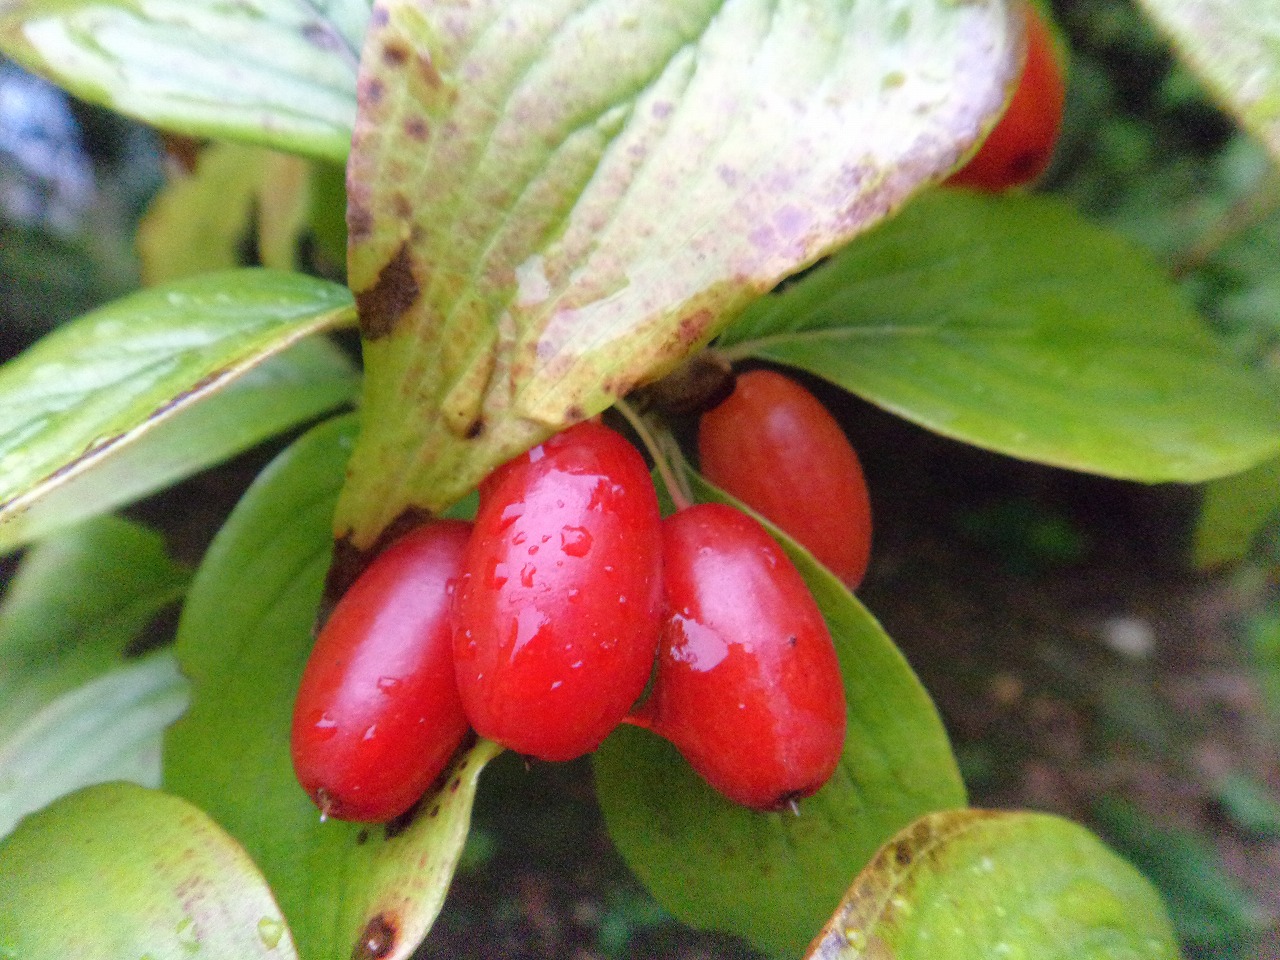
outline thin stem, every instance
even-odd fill
[[[642,417],[625,400],[619,399],[616,406],[642,441],[653,460],[656,468],[677,510],[683,510],[691,505],[693,499],[678,481],[670,461],[658,440]]]

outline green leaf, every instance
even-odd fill
[[[925,816],[890,840],[857,878],[835,915],[815,940],[807,960],[853,960],[888,957],[898,960],[989,960],[996,957],[1035,960],[1172,960],[1180,955],[1161,901],[1142,875],[1082,827],[1054,816],[1036,813],[959,810]]]
[[[87,518],[112,510],[221,462],[287,430],[354,399],[360,381],[351,361],[325,338],[309,338],[249,370],[227,388],[162,420],[135,442],[104,458],[94,468],[47,488],[26,507],[0,523],[0,554]]]
[[[123,663],[122,654],[159,612],[182,596],[190,576],[170,559],[157,532],[108,515],[56,536],[30,549],[12,580],[0,608],[0,735],[5,740],[44,705]]]
[[[83,786],[115,780],[126,780],[148,786],[160,785],[162,732],[187,709],[187,686],[172,655],[164,652],[113,670],[44,705],[10,735],[0,738],[0,837],[11,831],[22,817]]]
[[[409,955],[437,915],[465,840],[478,774],[497,748],[485,741],[460,756],[439,794],[423,799],[410,823],[398,822],[395,829],[319,820],[319,813],[296,782],[288,750],[294,697],[312,642],[311,630],[330,553],[332,511],[355,432],[355,417],[344,417],[315,428],[279,456],[255,482],[212,545],[196,577],[180,626],[177,653],[193,685],[192,708],[167,736],[165,754],[165,786],[200,805],[243,844],[263,870],[279,900],[304,957],[348,959],[356,943],[394,944],[386,953],[369,951],[367,955],[395,960]]]
[[[0,10],[0,51],[34,72],[44,74],[78,96],[165,129],[193,135],[239,140],[342,162],[347,155],[355,112],[357,52],[370,9],[370,0],[345,0],[198,2],[187,0],[9,0]]]
[[[169,558],[158,533],[116,517],[103,517],[39,544],[25,556],[0,604],[0,810],[0,835],[7,833],[21,816],[80,786],[123,777],[158,784],[160,732],[185,706],[185,686],[166,654],[128,665],[123,654],[161,611],[183,595],[189,575]]]
[[[1194,558],[1197,565],[1204,569],[1244,558],[1253,540],[1269,520],[1280,515],[1280,457],[1263,463],[1253,469],[1217,480],[1207,485],[1195,533]]]
[[[923,813],[965,804],[965,791],[942,724],[926,692],[889,638],[860,603],[804,550],[770,526],[806,580],[830,627],[844,674],[849,713],[845,752],[830,783],[800,804],[800,815],[759,813],[731,804],[702,781],[667,742],[629,726],[616,731],[594,755],[597,792],[610,834],[627,862],[665,908],[693,927],[728,929],[771,953],[796,955],[809,942],[855,874],[889,836]],[[693,475],[699,499],[736,503]]]
[[[1174,49],[1199,76],[1219,101],[1241,121],[1247,129],[1265,143],[1273,156],[1280,160],[1280,11],[1269,0],[1139,0],[1139,4],[1173,42]]]
[[[0,957],[27,960],[113,960],[142,957],[152,960],[189,960],[194,956],[211,960],[289,960],[297,957],[289,932],[264,880],[243,850],[201,811],[172,796],[120,782],[87,788],[24,820],[17,831],[0,844]]]
[[[135,294],[95,311],[56,330],[0,369],[0,524],[57,486],[105,461],[175,413],[217,393],[252,368],[309,335],[347,322],[351,317],[350,293],[344,287],[302,275],[260,270],[245,270],[205,275]]]
[[[1147,481],[1198,481],[1242,470],[1280,451],[1280,401],[1266,381],[1227,352],[1148,257],[1119,237],[1090,225],[1058,201],[1043,196],[985,196],[949,190],[924,195],[897,217],[785,291],[756,303],[725,332],[720,344],[732,358],[755,357],[806,369],[937,433],[1012,456],[1110,476]]]
[[[1015,18],[999,0],[851,4],[838,0],[514,0],[483,0],[465,5],[385,0],[377,5],[362,59],[361,97],[349,174],[350,275],[365,337],[367,419],[340,506],[338,530],[363,549],[407,506],[439,510],[472,488],[493,466],[569,423],[602,410],[636,384],[659,376],[714,334],[730,314],[889,213],[924,184],[941,179],[984,133],[1001,107],[1020,47]]]

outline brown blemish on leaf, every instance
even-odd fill
[[[892,853],[894,861],[899,867],[907,867],[913,862],[913,853],[908,841],[903,840],[894,844]]]
[[[352,952],[352,960],[379,960],[389,955],[395,946],[398,934],[398,924],[394,915],[384,912],[373,917],[366,925],[359,937]]]
[[[423,142],[428,138],[429,132],[429,127],[425,120],[419,116],[410,116],[404,123],[403,128],[406,136],[411,140],[418,142]]]
[[[376,104],[380,103],[384,94],[385,88],[381,80],[375,77],[365,77],[358,83],[357,98],[361,104]]]
[[[464,433],[465,438],[469,440],[476,440],[482,435],[485,429],[485,420],[481,417],[477,417],[468,425]]]
[[[442,77],[429,56],[424,54],[420,54],[417,62],[418,70],[422,78],[429,87],[436,88],[440,87],[443,82]]]
[[[373,287],[355,294],[360,327],[363,337],[368,340],[375,340],[393,332],[400,318],[413,304],[419,296],[420,288],[413,272],[411,255],[407,244],[402,244],[395,254],[381,270]]]
[[[402,535],[432,519],[430,511],[410,507],[405,510],[385,528],[371,547],[365,551],[356,547],[349,533],[335,541],[332,557],[314,630],[319,631],[327,621],[338,601],[376,556]]]
[[[363,242],[373,235],[373,218],[367,208],[359,205],[353,201],[349,201],[347,213],[347,223],[349,235],[353,241]]]
[[[390,67],[402,67],[408,60],[410,55],[410,51],[403,43],[393,42],[389,42],[383,47],[382,54],[383,63]]]
[[[369,829],[361,829],[357,836],[356,841],[357,845],[363,845],[367,843],[370,837]]]
[[[396,193],[392,199],[392,204],[395,215],[402,220],[408,220],[412,218],[414,210],[412,203],[403,193]]]

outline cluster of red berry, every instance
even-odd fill
[[[475,524],[441,520],[416,529],[381,554],[344,595],[317,639],[295,705],[291,752],[300,783],[326,815],[367,822],[386,821],[408,810],[444,768],[470,729],[520,753],[544,760],[569,760],[594,750],[621,721],[640,725],[668,739],[709,783],[736,803],[770,811],[816,791],[831,776],[843,748],[847,710],[839,664],[824,619],[800,574],[766,530],[746,513],[717,503],[688,506],[663,520],[645,461],[623,437],[596,422],[578,424],[497,469],[482,485]],[[703,418],[699,445],[707,475],[789,531],[851,586],[861,579],[869,553],[870,517],[860,465],[837,423],[808,391],[776,373],[757,371],[740,376],[732,397]]]

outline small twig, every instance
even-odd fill
[[[624,400],[618,399],[616,406],[642,441],[654,462],[656,468],[677,510],[682,510],[690,506],[693,501],[691,494],[679,481],[668,456],[662,445],[643,418]]]

